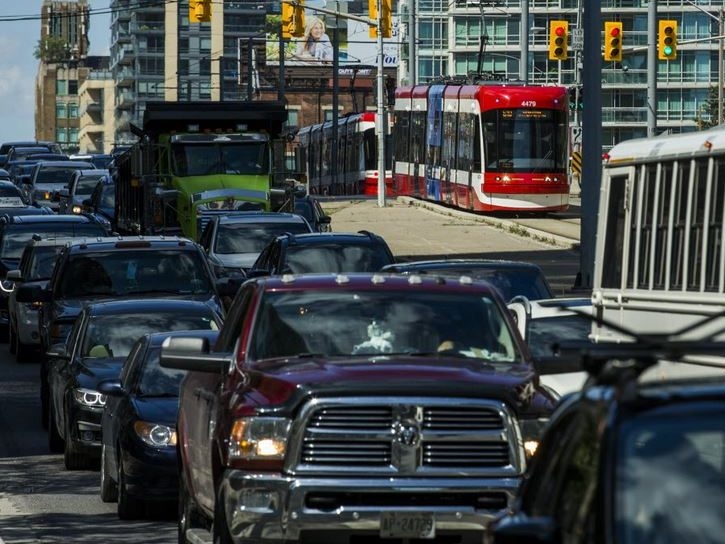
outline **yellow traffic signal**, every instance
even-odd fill
[[[382,13],[380,18],[382,27],[383,37],[388,38],[392,37],[392,0],[381,0]],[[369,14],[369,18],[374,22],[378,21],[378,17],[377,0],[368,0]],[[377,26],[369,26],[369,37],[373,38],[377,38]]]
[[[568,57],[568,22],[560,20],[550,20],[549,45],[549,60],[566,60]]]
[[[623,39],[623,26],[621,22],[605,22],[604,45],[604,61],[621,61],[623,54],[622,37]]]
[[[189,0],[189,19],[190,23],[211,22],[211,0]]]
[[[660,20],[659,23],[658,46],[658,59],[663,60],[672,60],[677,58],[677,20]]]
[[[305,22],[303,0],[300,0],[295,4],[286,1],[282,1],[281,12],[282,38],[289,39],[293,37],[302,37],[304,34]]]

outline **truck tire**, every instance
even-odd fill
[[[224,505],[225,499],[220,489],[217,495],[215,503],[215,510],[212,530],[213,540],[213,544],[233,544],[233,541],[229,532]]]
[[[178,529],[178,544],[187,544],[187,540],[186,535],[188,530],[204,528],[205,526],[194,502],[189,493],[185,478],[182,470],[179,476],[178,519],[177,525]]]

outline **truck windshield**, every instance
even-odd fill
[[[208,143],[178,143],[173,145],[174,173],[180,177],[193,176],[201,176],[219,174],[265,174],[269,172],[270,167],[268,147],[266,142],[242,142],[222,143],[210,142]]]

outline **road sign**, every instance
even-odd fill
[[[577,28],[573,28],[570,30],[571,42],[570,48],[575,51],[583,51],[583,29]]]
[[[571,156],[571,169],[572,173],[580,177],[582,173],[582,157],[580,151],[574,151]]]

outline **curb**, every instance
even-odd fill
[[[430,202],[404,196],[394,199],[399,202],[424,209],[441,215],[445,215],[480,223],[484,223],[497,229],[515,235],[522,236],[522,232],[526,233],[528,237],[550,246],[568,249],[578,249],[580,245],[579,240],[522,225],[513,220],[474,214],[468,212],[450,208]]]

